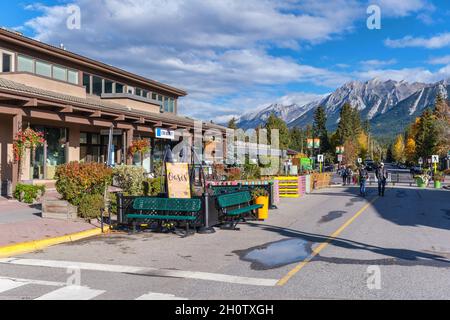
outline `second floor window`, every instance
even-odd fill
[[[12,72],[12,55],[5,53],[3,53],[2,56],[2,72]]]

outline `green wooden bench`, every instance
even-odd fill
[[[252,199],[251,195],[249,191],[244,191],[240,192],[232,193],[217,196],[217,200],[219,208],[229,224],[229,228],[235,230],[239,230],[235,227],[241,220],[245,221],[244,214],[249,213],[253,213],[254,211],[263,207],[263,205],[252,204]]]
[[[190,224],[195,222],[198,218],[202,207],[201,199],[177,199],[159,198],[142,197],[134,199],[132,208],[139,213],[126,214],[126,217],[132,221],[133,229],[134,233],[136,230],[136,225],[138,220],[166,222],[185,222],[186,228],[185,236],[189,235],[190,228]]]

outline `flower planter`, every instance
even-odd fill
[[[424,180],[420,178],[417,178],[416,181],[418,187],[421,188],[426,188],[426,184]]]
[[[434,181],[434,188],[439,189],[443,186],[442,185],[441,181]]]
[[[263,196],[259,196],[261,197],[257,197],[255,201],[256,204],[263,205],[263,208],[259,209],[258,210],[258,219],[260,220],[264,220],[268,219],[269,209],[269,197]]]

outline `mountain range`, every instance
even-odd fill
[[[442,94],[447,100],[450,95],[450,80],[444,80],[432,84],[389,80],[385,81],[376,78],[366,82],[354,81],[347,83],[322,99],[302,105],[294,104],[285,105],[278,103],[273,104],[255,112],[246,113],[237,120],[238,126],[244,129],[254,128],[265,123],[269,115],[273,113],[284,120],[290,128],[297,127],[304,127],[313,122],[315,110],[320,106],[324,106],[328,119],[327,124],[328,130],[335,130],[339,121],[340,110],[345,103],[349,103],[360,110],[362,119],[370,121],[373,134],[380,136],[386,136],[399,133],[427,108],[433,106],[438,94]]]

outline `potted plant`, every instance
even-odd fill
[[[256,204],[263,205],[262,209],[258,209],[258,219],[260,220],[264,220],[268,219],[269,201],[269,194],[267,190],[263,188],[255,188],[252,192],[252,196]]]
[[[443,172],[438,171],[434,174],[433,178],[434,184],[434,188],[439,189],[441,188],[442,184],[443,181],[444,183],[445,177],[443,173]]]
[[[429,179],[429,178],[428,174],[424,173],[426,174],[416,175],[415,178],[416,182],[418,187],[420,188],[424,188],[428,185]]]

